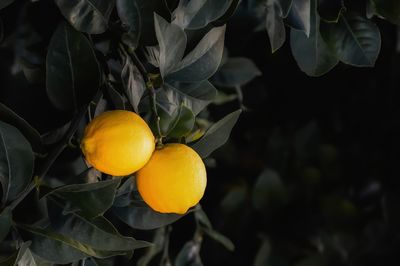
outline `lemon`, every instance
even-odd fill
[[[166,144],[163,148],[155,150],[149,162],[141,169],[137,172],[136,176],[137,188],[144,201],[154,210],[163,213],[175,213],[182,214],[186,213],[189,208],[195,206],[203,196],[206,187],[207,179],[205,166],[199,155],[191,148],[183,144]]]
[[[105,112],[93,119],[86,127],[81,144],[82,151],[87,161],[95,168],[101,172],[115,176],[121,176],[128,175],[142,168],[149,160],[155,148],[155,138],[146,122],[140,116],[133,112],[121,110],[110,111]]]

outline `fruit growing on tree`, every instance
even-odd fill
[[[87,161],[94,167],[104,173],[115,176],[125,176],[134,173],[145,165],[151,157],[155,147],[155,139],[150,129],[144,120],[139,116],[136,113],[122,110],[115,110],[102,113],[91,121],[86,128],[81,144],[82,151]]]
[[[191,148],[183,144],[171,144],[165,144],[162,148],[156,150],[148,163],[143,168],[139,170],[136,177],[138,190],[143,199],[150,207],[159,212],[164,213],[175,213],[182,214],[186,213],[189,208],[194,206],[199,202],[203,195],[206,187],[207,180],[206,173],[206,169],[202,160],[198,154]]]

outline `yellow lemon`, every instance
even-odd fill
[[[183,144],[166,144],[163,148],[156,150],[147,164],[137,172],[136,179],[138,190],[144,201],[154,210],[163,213],[175,213],[182,214],[186,213],[189,208],[194,206],[199,202],[203,195],[206,187],[207,179],[205,166],[199,155],[191,148]]]
[[[111,111],[105,112],[93,119],[86,127],[81,144],[81,148],[86,159],[93,167],[102,172],[115,176],[121,176],[128,175],[142,168],[149,160],[155,148],[155,138],[146,122],[140,116],[133,112],[120,110]]]

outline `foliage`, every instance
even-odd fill
[[[203,0],[194,1],[154,0],[46,0],[34,1],[0,0],[0,50],[2,57],[0,68],[3,77],[0,98],[0,171],[1,193],[0,222],[0,265],[43,265],[68,264],[109,265],[124,257],[130,259],[136,249],[146,248],[138,262],[141,266],[159,258],[164,265],[202,265],[200,253],[204,237],[212,239],[230,251],[234,251],[234,244],[214,228],[199,204],[184,215],[156,213],[144,203],[135,187],[135,176],[113,177],[98,172],[86,165],[78,146],[84,127],[93,117],[107,110],[120,109],[135,111],[145,118],[159,141],[186,143],[198,152],[209,166],[213,166],[214,151],[226,143],[234,126],[244,107],[242,90],[262,74],[254,62],[241,56],[230,56],[224,46],[227,21],[233,16],[243,16],[256,23],[255,30],[266,29],[272,53],[281,48],[289,36],[292,54],[301,70],[310,76],[320,76],[330,71],[341,62],[352,66],[371,67],[375,65],[381,49],[381,34],[376,22],[380,18],[400,25],[400,1],[369,0],[357,5],[349,1],[307,0],[253,0],[247,1],[225,0],[221,1]],[[287,168],[301,167],[306,196],[315,197],[322,172],[330,172],[332,148],[324,147],[320,169],[305,166],[310,160],[307,148],[313,149],[316,127],[312,124],[292,138],[273,138],[267,150],[276,162],[262,171],[255,183],[232,187],[222,200],[221,207],[228,217],[250,202],[252,207],[245,210],[249,217],[256,216],[272,229],[277,221],[270,217],[282,217],[281,210],[296,205],[298,199],[280,178],[285,170],[278,167],[287,162],[287,149],[296,151],[296,163]],[[359,212],[348,198],[329,195],[320,200],[322,206],[334,206],[321,214],[335,226],[358,218]],[[271,249],[271,244],[280,240],[263,227],[260,234],[261,241],[254,265],[289,265],[279,253],[284,251]],[[193,236],[171,260],[169,251],[171,224],[194,216],[195,228]],[[328,248],[320,253],[293,255],[302,257],[298,265],[326,265],[331,255],[342,252],[335,247],[335,235],[327,233],[318,239]],[[240,110],[235,103],[228,114],[218,121],[210,115],[210,104],[221,105],[237,100]],[[146,241],[135,239],[145,230],[156,230]]]

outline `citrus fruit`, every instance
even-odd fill
[[[122,176],[130,174],[142,168],[149,160],[155,148],[155,139],[150,129],[144,120],[140,116],[133,112],[121,110],[110,111],[105,112],[93,119],[86,127],[81,144],[81,148],[86,159],[92,166],[101,172],[115,176]]]
[[[162,149],[156,149],[148,163],[141,169],[137,172],[136,179],[138,190],[144,201],[154,210],[163,213],[175,213],[182,214],[186,213],[189,208],[194,206],[199,202],[203,195],[205,190],[207,181],[206,170],[203,162],[199,155],[191,148],[183,144],[166,144]]]

